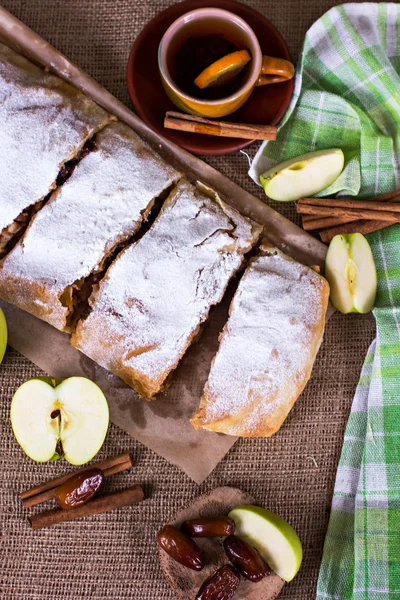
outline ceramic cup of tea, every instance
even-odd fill
[[[182,111],[206,117],[216,118],[228,115],[239,109],[246,101],[256,86],[278,83],[292,78],[294,74],[294,67],[292,63],[282,58],[263,56],[258,40],[253,30],[243,19],[228,11],[215,8],[203,8],[188,12],[173,22],[164,35],[160,43],[158,54],[159,71],[165,91],[174,104]],[[229,81],[220,85],[207,87],[203,89],[198,88],[194,82],[196,78],[204,69],[217,60],[237,50],[247,50],[252,57],[243,70]]]

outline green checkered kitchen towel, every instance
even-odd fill
[[[341,147],[345,154],[345,169],[336,182],[322,192],[321,196],[336,193],[350,195],[369,196],[400,188],[400,5],[392,3],[354,3],[335,7],[322,16],[307,32],[301,59],[297,69],[294,98],[279,128],[277,141],[263,143],[251,166],[250,174],[258,183],[258,176],[273,164],[315,149]],[[317,590],[317,599],[400,600],[400,224],[368,236],[378,270],[378,295],[374,312],[377,324],[377,336],[367,354],[351,410],[336,479],[330,520],[326,537]]]

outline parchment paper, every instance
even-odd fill
[[[202,430],[196,431],[188,420],[196,410],[218,343],[218,335],[227,317],[228,301],[213,310],[200,338],[188,351],[175,373],[172,384],[166,392],[150,402],[139,398],[136,393],[117,377],[108,372],[69,344],[69,336],[20,309],[0,300],[0,306],[5,314],[9,331],[9,344],[51,376],[62,379],[72,376],[85,376],[96,382],[106,395],[109,404],[111,421],[132,436],[181,469],[199,485],[215,467],[235,442],[237,438]]]
[[[192,346],[174,375],[174,383],[166,393],[149,403],[138,398],[135,392],[114,376],[70,346],[68,336],[30,315],[0,300],[8,323],[10,345],[50,375],[58,379],[80,374],[91,378],[104,390],[109,402],[112,422],[185,472],[197,483],[201,483],[214,468],[234,443],[236,438],[204,431],[195,432],[188,419],[196,411],[212,359],[218,346],[217,337],[226,320],[230,297],[228,293],[222,304],[213,311],[200,340]],[[264,233],[270,242],[306,265],[324,265],[326,246],[299,228],[259,199],[250,194],[208,165],[151,130],[137,116],[105,89],[6,10],[0,7],[0,40],[74,85],[129,125],[171,163],[182,171],[193,181],[200,180],[214,189],[227,203],[265,226]]]

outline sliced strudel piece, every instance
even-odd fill
[[[0,184],[0,256],[5,253],[6,246],[10,239],[21,227],[25,227],[30,217],[29,211],[38,203],[54,188],[57,176],[63,164],[72,159],[90,136],[113,118],[82,93],[56,76],[49,74],[6,46],[0,43],[0,163],[1,167]]]
[[[276,249],[264,244],[256,257],[252,259],[240,282],[230,307],[230,317],[221,334],[219,350],[214,359],[201,401],[200,407],[191,420],[194,426],[231,435],[249,437],[269,437],[279,429],[309,379],[316,355],[322,340],[329,295],[329,286],[326,280],[311,269],[298,263]]]
[[[22,240],[17,244],[0,265],[0,297],[41,318],[61,330],[73,329],[73,321],[80,297],[90,294],[84,288],[87,283],[86,278],[94,276],[102,270],[109,254],[138,230],[157,197],[178,181],[180,174],[167,164],[127,126],[120,122],[108,126],[96,135],[94,150],[86,155],[77,165],[64,185],[53,192],[49,201],[35,217]]]
[[[141,395],[150,398],[162,389],[167,377],[175,368],[209,313],[210,307],[220,301],[230,279],[241,266],[244,254],[252,248],[260,234],[261,228],[218,200],[210,197],[182,179],[164,204],[163,209],[151,228],[143,237],[130,247],[113,263],[92,299],[92,311],[86,319],[80,322],[72,339],[73,345],[110,371],[118,375]]]

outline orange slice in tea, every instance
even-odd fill
[[[252,58],[247,50],[239,50],[226,55],[210,65],[200,73],[194,81],[195,84],[201,89],[223,85],[231,81],[235,76],[239,74],[246,65]]]

